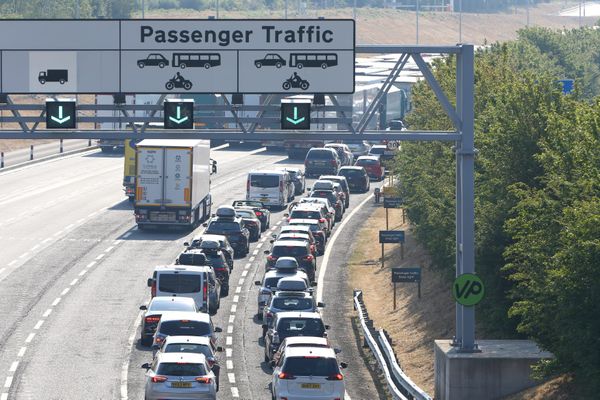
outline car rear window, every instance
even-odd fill
[[[270,289],[275,288],[276,288],[278,283],[281,278],[282,277],[269,277],[271,278],[266,278],[263,284],[263,286]]]
[[[370,153],[375,154],[384,154],[384,153],[386,149],[384,148],[371,148],[370,151]]]
[[[237,222],[229,221],[218,221],[218,220],[210,223],[207,229],[207,232],[212,231],[216,231],[220,232],[231,231],[233,232],[240,231],[240,227],[238,223]]]
[[[152,301],[150,306],[149,311],[196,311],[195,306],[193,302],[185,302],[173,301],[169,299],[156,299]]]
[[[279,185],[280,177],[276,175],[250,175],[250,185],[253,187],[267,188],[278,187]]]
[[[213,355],[210,349],[207,345],[192,343],[172,343],[168,344],[164,350],[165,353],[193,353],[202,354],[208,357],[212,357]]]
[[[295,376],[321,376],[326,377],[338,374],[339,370],[336,360],[332,358],[306,356],[304,357],[290,357],[285,359],[282,371]]]
[[[158,375],[173,376],[201,376],[206,375],[206,371],[203,364],[189,363],[160,363],[158,367],[157,373]]]
[[[204,322],[195,321],[189,320],[177,320],[173,321],[165,321],[161,323],[160,329],[160,333],[169,336],[209,336],[211,333],[210,325]]]
[[[290,218],[295,219],[319,219],[322,217],[320,213],[321,212],[316,211],[302,210],[295,210],[291,212]]]
[[[190,252],[185,252],[180,254],[178,258],[179,264],[185,265],[200,266],[207,265],[208,263],[207,257],[204,253]]]
[[[292,336],[315,336],[322,337],[325,331],[323,323],[320,319],[310,318],[283,318],[279,320],[277,327],[277,332],[285,337]]]
[[[160,273],[158,281],[159,283],[158,288],[160,292],[177,293],[193,293],[201,291],[201,276],[196,274],[174,273]]]
[[[305,246],[275,246],[272,251],[272,255],[278,257],[288,256],[293,257],[303,256],[308,254],[308,248]]]
[[[283,297],[285,298],[274,298],[272,303],[272,307],[282,310],[288,311],[312,309],[313,304],[311,299],[305,298],[289,298]]]
[[[375,165],[379,163],[379,161],[378,160],[368,159],[361,159],[363,160],[358,160],[356,163],[356,165]]]
[[[363,171],[355,169],[345,169],[340,170],[339,174],[345,176],[361,176],[365,173]]]
[[[253,219],[257,217],[253,211],[243,210],[237,210],[236,213],[245,218],[251,218]]]
[[[332,150],[328,150],[322,149],[324,150],[310,150],[307,155],[305,159],[333,159],[334,157],[331,151]]]

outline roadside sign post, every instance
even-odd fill
[[[402,204],[402,199],[398,197],[384,197],[384,206],[386,214],[386,230],[389,230],[389,220],[388,209],[391,208],[397,208],[401,206]],[[401,258],[404,259],[404,239],[401,243]],[[403,224],[404,222],[404,217],[403,219]]]
[[[401,247],[402,255],[403,253],[402,247],[405,240],[405,231],[384,230],[386,231],[379,231],[379,242],[381,245],[382,257],[381,255],[382,268],[384,268],[384,243],[400,243]]]
[[[394,299],[393,303],[394,311],[396,308],[396,296],[397,292],[396,283],[418,283],[418,298],[421,299],[421,283],[422,269],[419,265],[415,267],[402,267],[392,268],[392,273],[391,278],[394,285]]]

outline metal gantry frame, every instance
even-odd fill
[[[311,122],[347,125],[347,130],[288,131],[264,128],[269,125],[278,125],[279,117],[264,116],[270,112],[279,112],[279,106],[272,103],[274,96],[269,94],[264,104],[257,106],[232,104],[225,98],[225,105],[195,105],[194,109],[200,111],[225,111],[231,113],[231,117],[201,117],[204,122],[235,123],[239,129],[164,130],[148,124],[163,121],[154,115],[163,108],[164,94],[155,105],[102,105],[82,104],[77,106],[79,111],[104,110],[119,110],[123,117],[107,117],[78,116],[79,123],[120,122],[129,124],[131,130],[37,130],[39,124],[45,120],[45,104],[14,104],[10,97],[3,94],[4,103],[0,103],[0,111],[9,111],[13,116],[0,116],[0,122],[18,123],[21,130],[0,130],[0,139],[16,138],[23,139],[112,139],[143,138],[257,140],[313,139],[317,137],[324,140],[363,140],[434,141],[454,142],[456,158],[456,276],[475,272],[474,245],[474,157],[476,152],[474,145],[474,45],[461,44],[453,46],[356,45],[356,54],[398,54],[399,58],[377,94],[357,124],[353,124],[352,119],[346,114],[352,112],[352,106],[341,106],[334,94],[328,95],[333,105],[312,105],[312,111],[336,112],[337,117],[314,117]],[[381,103],[410,58],[415,62],[454,126],[454,131],[399,131],[370,130],[366,128]],[[456,56],[456,108],[452,105],[423,58],[422,54],[447,54]],[[463,352],[477,351],[475,340],[475,319],[474,308],[456,303],[456,333],[453,343]],[[151,111],[148,117],[133,117],[128,112],[137,110]],[[257,117],[240,117],[237,111],[258,111]],[[21,110],[40,111],[40,116],[22,116]],[[135,123],[143,123],[139,129]]]

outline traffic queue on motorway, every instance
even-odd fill
[[[248,255],[251,242],[256,242],[271,225],[271,209],[287,209],[279,232],[272,234],[270,249],[264,251],[266,257],[262,279],[253,283],[258,287],[256,316],[262,323],[265,362],[272,368],[271,390],[273,399],[343,399],[345,395],[343,370],[347,365],[337,361],[338,350],[332,348],[327,338],[328,325],[324,322],[320,310],[326,305],[316,299],[317,258],[322,256],[336,224],[341,221],[350,203],[351,192],[365,192],[369,190],[371,172],[361,165],[342,165],[335,146],[310,150],[304,166],[313,173],[321,168],[322,175],[307,189],[304,171],[294,168],[249,172],[247,182],[246,199],[234,201],[231,205],[222,205],[203,223],[204,231],[183,244],[186,248],[171,265],[157,266],[147,282],[152,300],[139,308],[144,311],[140,336],[141,345],[152,347],[153,360],[141,366],[146,370],[145,399],[216,399],[219,386],[221,365],[217,354],[224,349],[219,345],[218,336],[222,329],[213,325],[211,316],[218,313],[221,298],[229,293],[229,278],[237,260]],[[316,163],[309,163],[313,150],[320,155]],[[383,172],[374,178],[383,179]]]

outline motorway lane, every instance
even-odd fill
[[[11,398],[57,399],[72,398],[117,398],[119,394],[121,363],[126,354],[128,333],[138,306],[147,294],[144,282],[155,264],[171,262],[181,248],[177,240],[185,236],[185,232],[137,232],[127,235],[135,225],[130,207],[120,188],[122,159],[111,159],[115,166],[106,172],[119,182],[116,195],[121,201],[111,206],[111,196],[115,196],[114,187],[105,188],[102,180],[94,179],[98,184],[96,190],[77,194],[61,203],[64,208],[42,213],[30,221],[27,230],[23,231],[31,241],[11,239],[11,246],[22,252],[40,239],[35,233],[38,226],[49,226],[56,231],[62,231],[48,247],[40,247],[23,258],[23,262],[0,282],[0,312],[3,317],[0,334],[4,349],[0,356],[0,400],[10,393]],[[275,155],[262,152],[223,151],[213,151],[213,157],[219,161],[220,173],[214,179],[213,191],[216,201],[227,192],[239,198],[245,189],[244,183],[248,165],[265,166],[284,159],[283,155]],[[28,192],[19,190],[23,181],[50,181],[56,173],[50,166],[41,165],[0,175],[0,184],[10,193],[31,193],[15,202],[3,197],[0,233],[5,239],[18,223],[3,210],[23,203],[31,209],[45,204],[52,191],[33,188]],[[74,212],[99,198],[109,208],[68,229]],[[68,169],[102,171],[102,167],[80,156],[78,165],[67,163]],[[61,187],[63,191],[74,193],[82,181],[75,181]],[[4,244],[0,256],[1,265],[10,263]]]

